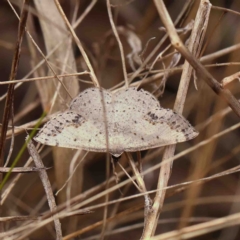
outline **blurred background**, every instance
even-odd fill
[[[156,234],[160,234],[178,229],[182,220],[188,226],[227,216],[240,211],[239,170],[239,129],[230,132],[230,127],[239,122],[238,118],[227,106],[226,102],[218,96],[200,79],[193,74],[191,80],[184,108],[183,115],[200,133],[196,139],[177,145],[176,154],[200,143],[229,128],[229,133],[217,138],[205,145],[174,161],[169,186],[200,179],[198,184],[174,187],[168,190]],[[127,69],[129,79],[150,55],[150,60],[132,80],[132,84],[136,84],[144,78],[141,87],[157,96],[163,108],[173,108],[181,76],[181,69],[184,59],[177,54],[178,61],[173,60],[174,49],[170,47],[168,37],[161,43],[166,34],[153,1],[141,0],[111,0],[113,17],[124,48]],[[124,86],[121,58],[118,45],[112,31],[105,0],[91,1],[61,0],[60,3],[82,44],[92,64],[101,87],[108,89],[117,88]],[[212,7],[202,47],[198,56],[211,74],[220,82],[226,77],[231,76],[239,71],[240,52],[240,2],[236,0],[211,0]],[[49,55],[48,62],[57,74],[66,74],[87,71],[86,64],[75,42],[70,35],[52,0],[30,1],[30,9],[27,24],[27,29],[45,56]],[[15,134],[13,150],[8,165],[9,168],[25,141],[26,132],[30,133],[31,129],[44,110],[49,112],[49,116],[55,112],[66,110],[71,100],[66,92],[56,79],[49,78],[43,81],[33,81],[16,85],[14,96],[14,118]],[[17,216],[30,216],[38,217],[49,210],[48,204],[42,183],[37,172],[21,174],[12,173],[2,192],[3,198],[2,217]],[[106,186],[106,154],[90,152],[80,164],[68,185],[56,197],[57,206],[73,197],[82,194],[81,202],[103,191]],[[110,205],[108,217],[114,217],[106,226],[106,239],[140,239],[143,229],[144,214],[143,209],[144,197],[137,197],[130,200]],[[18,20],[8,1],[0,1],[0,63],[1,81],[8,81],[18,32]],[[77,150],[56,148],[45,146],[41,150],[40,154],[45,166],[50,168],[47,171],[54,193],[61,188],[68,178],[74,158],[80,161],[86,153],[80,150],[76,156]],[[74,236],[64,239],[99,239],[103,223],[93,226],[104,218],[102,206],[87,214],[65,217],[61,220],[64,237],[79,230],[85,229]],[[54,75],[27,34],[23,41],[20,60],[16,80]],[[179,32],[181,39],[186,43],[191,33],[191,21],[195,19],[200,1],[172,0],[164,2]],[[88,87],[94,86],[87,75],[60,78],[73,97]],[[239,225],[218,230],[192,239],[211,239],[232,240],[240,238]],[[153,149],[141,152],[143,168],[145,170],[161,162],[163,149]],[[50,223],[28,235],[25,239],[55,239],[54,224]],[[109,200],[118,199],[140,193],[132,183],[110,193]],[[156,189],[159,172],[159,168],[143,177],[148,191]],[[28,219],[24,221],[4,221],[4,231],[16,229],[33,221]],[[2,120],[7,89],[7,85],[0,85],[0,119]],[[236,98],[240,98],[239,82],[237,79],[226,86]],[[9,130],[5,147],[5,161],[7,160],[11,146],[11,131]],[[18,168],[24,166],[30,157],[27,149],[17,164]],[[132,175],[127,158],[123,155],[119,161]],[[10,1],[19,15],[23,1]],[[105,198],[99,198],[83,207],[91,207],[104,202]],[[119,174],[119,183],[128,178],[125,174],[120,174],[121,170],[117,165],[116,170]],[[227,173],[209,180],[203,179],[222,173]],[[14,180],[15,181],[6,197],[3,193],[9,189]],[[117,184],[112,177],[109,187]],[[190,212],[186,215],[186,210],[190,205]],[[132,158],[137,159],[135,152]],[[54,54],[50,52],[56,47]],[[111,177],[114,175],[111,167]],[[155,49],[160,42],[160,47]]]

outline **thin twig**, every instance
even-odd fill
[[[4,191],[2,195],[1,204],[3,204],[14,187],[16,183],[23,175],[24,174],[18,173],[20,174],[16,174],[18,175],[14,177],[9,184],[5,190],[4,188]],[[31,159],[27,159],[29,160],[25,163],[24,168],[28,167],[32,162],[32,159],[30,158]],[[13,168],[12,170],[13,172],[15,168]]]
[[[125,82],[125,87],[128,88],[129,86],[128,78],[127,74],[125,58],[124,51],[122,44],[117,31],[113,18],[111,9],[110,0],[106,0],[108,13],[111,26],[114,34],[118,43],[120,51],[121,56],[122,64],[123,73]]]
[[[166,191],[161,190],[167,186],[171,173],[172,162],[168,162],[161,167],[159,176],[157,189],[159,189],[154,199],[154,202],[152,207],[152,211],[149,211],[149,215],[147,216],[146,225],[141,239],[148,239],[149,237],[154,235],[157,225],[158,219],[162,209],[165,197]],[[199,52],[198,50],[201,46],[201,37],[203,37],[207,27],[210,11],[210,4],[207,4],[207,0],[202,0],[199,6],[198,12],[195,19],[193,28],[188,47],[194,56]],[[186,61],[185,61],[178,91],[174,106],[174,110],[181,114],[183,110],[184,105],[186,98],[188,88],[193,70],[190,64]],[[174,155],[176,144],[166,147],[163,157],[163,162],[167,159],[172,158]]]
[[[12,123],[11,129],[12,133],[11,137],[11,141],[9,150],[7,158],[4,164],[4,167],[8,166],[10,159],[11,158],[14,146],[15,139],[14,128],[14,107],[12,103],[11,108],[11,125]]]
[[[34,45],[38,51],[42,56],[44,60],[49,68],[53,73],[54,75],[61,84],[65,90],[68,95],[69,95],[70,99],[72,99],[72,97],[70,93],[65,85],[57,75],[57,74],[53,68],[50,64],[47,58],[42,51],[36,42],[33,38],[29,31],[28,31],[26,27],[25,26],[25,30],[28,36],[31,40],[31,41]],[[10,2],[8,0],[9,4],[13,10],[17,17],[18,18],[19,18],[16,11],[15,10]]]
[[[105,234],[107,226],[108,212],[109,193],[106,193],[105,197],[105,201],[106,205],[104,206],[103,215],[103,222],[100,236],[99,237],[100,240],[104,240],[105,238]],[[106,189],[110,188],[109,187],[110,173],[110,168],[109,153],[107,153],[108,156],[106,158]],[[108,136],[107,137],[108,139]]]
[[[37,217],[38,216],[11,216],[9,217],[0,217],[0,222],[9,222],[24,221],[29,221],[29,220],[33,221],[37,220],[41,220],[41,216]]]
[[[213,6],[211,7],[215,10],[219,10],[225,12],[229,12],[236,15],[240,16],[240,13],[237,11],[235,11],[231,9],[221,7],[217,6]]]
[[[239,50],[240,46],[240,42],[239,44],[236,44],[222,49],[218,51],[216,51],[210,54],[204,56],[200,59],[202,63],[209,62],[216,59],[217,58],[218,58],[232,52]]]
[[[43,170],[46,170],[50,168],[45,168],[45,167],[42,169],[41,167],[40,169],[35,167],[16,167],[12,169],[12,172],[17,173],[28,173],[35,172],[45,169]],[[7,167],[0,167],[0,172],[4,173],[9,172],[11,168]]]
[[[221,83],[223,87],[227,87],[225,86],[227,85],[233,81],[235,80],[239,80],[240,78],[240,72],[236,72],[238,73],[235,73],[227,77],[223,78],[222,82]]]
[[[207,233],[214,232],[218,230],[232,226],[239,225],[240,223],[240,214],[236,213],[225,217],[219,218],[215,220],[209,221],[205,223],[202,223],[187,227],[178,231],[178,230],[173,231],[162,234],[151,238],[151,240],[171,240],[188,239],[192,239]]]
[[[110,154],[108,150],[109,150],[109,131],[107,123],[108,123],[108,117],[106,107],[106,100],[104,97],[103,92],[101,87],[100,95],[101,93],[101,101],[103,109],[104,128],[105,132],[106,140],[105,138],[106,143],[106,147],[107,151],[106,156],[106,180],[106,189],[110,188],[109,187],[110,169],[109,162],[110,164]],[[107,221],[108,210],[108,206],[106,205],[104,209],[103,218],[103,222],[104,222],[100,237],[100,239],[104,239],[104,235]],[[105,196],[105,202],[107,203],[109,200],[109,193],[107,192]]]
[[[121,168],[123,173],[125,173],[129,180],[131,180],[132,184],[136,187],[136,190],[137,188],[139,192],[142,192],[141,189],[137,184],[128,173],[127,169],[126,171],[125,169],[120,163],[119,161],[118,163],[117,163],[120,168]]]
[[[35,164],[38,169],[43,168],[39,171],[39,175],[43,184],[44,189],[47,197],[49,206],[51,211],[53,211],[57,208],[54,196],[52,190],[51,186],[46,170],[44,169],[45,167],[37,151],[37,150],[31,140],[30,139],[27,145],[29,152],[29,153],[32,157]],[[60,223],[59,219],[55,218],[54,221],[56,232],[56,239],[60,240],[62,237],[61,223]]]
[[[12,123],[13,121],[13,117],[14,111],[13,107],[14,101],[14,84],[10,84],[8,87],[7,94],[2,121],[2,124],[0,140],[0,167],[4,167],[4,152],[6,136],[9,121],[12,116]],[[21,51],[21,47],[23,38],[25,32],[25,28],[27,20],[28,14],[28,10],[29,0],[24,0],[26,1],[23,1],[21,12],[21,16],[18,27],[18,34],[16,43],[15,50],[12,62],[11,70],[9,80],[12,80],[16,78],[19,63]],[[3,175],[0,172],[0,182],[2,182]],[[0,224],[0,232],[4,231],[2,230],[2,224]],[[14,127],[12,127],[12,135],[14,132]],[[2,208],[0,205],[0,213],[1,215]],[[1,190],[0,192],[0,200],[1,198]]]
[[[68,178],[62,187],[57,191],[55,195],[57,196],[58,193],[67,185],[68,185],[67,192],[66,190],[67,200],[67,204],[70,199],[71,197],[71,192],[72,178],[78,168],[82,163],[88,154],[90,152],[86,151],[85,154],[80,158],[82,159],[78,160],[79,156],[82,154],[82,150],[80,150],[76,151],[76,152],[71,160],[71,162],[69,170],[69,176]]]
[[[14,131],[15,136],[21,133],[26,131],[26,129],[30,129],[35,127],[34,126],[38,123],[37,122],[40,120],[38,119],[27,123],[20,126],[15,126],[15,133]],[[43,124],[49,120],[49,117],[44,117],[41,123],[42,124]],[[11,132],[13,131],[9,130],[8,129],[6,136],[7,138],[11,137]]]
[[[136,177],[136,180],[140,189],[140,192],[147,192],[147,191],[144,180],[143,179],[142,175],[139,171],[135,165],[135,164],[132,157],[130,153],[126,153],[127,157],[129,161],[130,167],[131,165],[132,170]],[[149,208],[151,206],[145,206]],[[148,197],[147,193],[146,196]]]
[[[78,26],[86,16],[95,4],[96,2],[96,0],[93,0],[85,10],[83,13],[73,26],[73,29],[77,28]],[[47,59],[52,56],[55,51],[63,44],[64,44],[66,40],[67,40],[69,36],[65,36],[67,37],[63,39],[46,55],[46,59]],[[45,62],[45,60],[41,60],[27,75],[22,79],[24,79],[28,77],[34,72],[42,66]],[[7,94],[3,94],[0,98],[0,102],[1,101],[6,98]],[[15,88],[13,89],[16,89],[22,85],[21,81],[20,83],[16,84]],[[14,10],[13,7],[12,9]]]
[[[144,182],[142,173],[139,172],[135,165],[131,155],[130,153],[126,153],[127,156],[131,167],[136,177],[136,181],[138,182],[139,188],[140,188],[142,193],[145,193],[144,198],[144,217],[145,221],[144,222],[144,226],[146,226],[149,212],[150,210],[151,212],[152,202],[147,192],[146,185],[145,187],[145,182]]]
[[[219,83],[205,68],[197,59],[197,58],[192,55],[182,42],[177,33],[170,16],[162,0],[154,0],[154,2],[158,11],[160,17],[169,35],[172,44],[174,48],[180,52],[191,65],[195,70],[199,78],[204,80],[213,91],[218,95],[224,98],[225,100],[235,113],[240,117],[240,104],[237,100],[231,93],[228,89],[223,89]],[[208,4],[208,1],[206,1],[206,4]]]
[[[203,141],[194,146],[179,153],[174,156],[173,157],[155,165],[154,166],[149,168],[142,173],[144,175],[148,174],[161,167],[165,164],[181,158],[182,157],[199,148],[208,144],[218,138],[230,132],[239,128],[240,128],[240,123],[237,123],[229,128],[229,129],[224,130],[219,133],[214,135],[210,138]],[[78,209],[83,206],[88,204],[106,195],[106,191],[111,192],[117,190],[121,187],[131,182],[137,177],[133,176],[132,179],[129,179],[122,182],[108,189],[109,190],[102,191],[97,195],[95,195],[91,197],[89,195],[94,193],[96,189],[97,188],[95,188],[91,189],[83,194],[82,194],[71,199],[70,204],[75,204],[73,208]],[[63,205],[59,206],[57,212],[64,210],[66,206],[66,204],[61,204]],[[45,215],[45,219],[46,218],[52,215],[54,213],[49,213]],[[112,177],[111,181],[114,181],[114,177]],[[83,198],[87,198],[87,200],[83,201]],[[160,154],[157,152],[156,157]],[[104,183],[103,185],[103,186],[107,183]],[[100,188],[98,187],[97,187],[98,190]]]
[[[100,86],[94,71],[89,59],[79,39],[73,29],[73,28],[69,22],[58,0],[54,0],[55,3],[58,9],[58,10],[66,24],[71,34],[79,49],[88,67],[91,74],[91,78],[96,87],[98,87]]]
[[[63,74],[59,74],[55,76],[49,76],[39,77],[24,79],[18,80],[4,81],[0,82],[0,85],[6,85],[6,84],[22,82],[22,83],[26,82],[35,81],[45,80],[54,79],[62,77],[68,77],[84,75],[89,75],[89,72],[85,71],[84,72],[78,73]]]
[[[228,170],[203,179],[199,179],[197,180],[184,183],[168,187],[166,188],[168,189],[172,188],[176,186],[186,185],[198,182],[200,183],[204,180],[207,180],[206,181],[230,174],[235,173],[240,171],[239,166],[238,166],[230,170]],[[126,201],[134,198],[141,197],[146,193],[140,193],[138,194],[133,195],[135,196],[130,196],[120,199],[114,200],[107,203],[109,204],[114,204],[121,201]],[[51,216],[56,213],[54,212],[47,214],[48,218],[46,218],[46,214],[45,213],[42,217],[42,224],[39,226],[32,226],[38,228],[39,228],[43,226],[52,221]],[[104,206],[105,206],[106,203],[102,203],[96,205],[89,208],[80,210],[80,214],[85,214],[91,211],[89,210],[95,210]],[[72,234],[71,235],[71,236],[75,236],[75,234],[80,234],[92,229],[102,224],[102,221],[97,223],[94,225],[85,228]],[[70,213],[69,213],[65,211],[61,213],[58,215],[62,218],[77,214],[79,213],[79,209]],[[207,199],[210,199],[208,200],[203,201],[199,200],[196,202],[198,204],[202,202],[205,204],[208,203],[213,203],[213,201],[219,200],[219,196],[211,198],[213,197]],[[183,201],[181,204],[177,204],[176,206],[176,203],[172,204],[167,208],[169,209],[175,209],[181,207],[184,203]],[[27,229],[23,225],[22,229],[18,229],[14,230],[11,231],[11,234],[17,233],[19,231],[23,231]],[[233,201],[233,197],[229,195],[225,202],[231,202]],[[141,204],[136,207],[135,210],[141,209],[144,206]],[[148,193],[152,193],[157,191],[158,190],[153,190],[148,192]],[[6,233],[9,237],[10,232]],[[25,236],[29,236],[26,233]],[[31,228],[31,232],[33,231]],[[1,233],[0,236],[2,237]],[[70,235],[67,236],[70,237]],[[240,200],[235,200],[238,201]],[[68,239],[70,238],[65,238]]]
[[[106,232],[106,236],[111,236],[117,234],[128,234],[125,232],[130,231],[132,231],[143,227],[143,223],[136,223],[138,224],[133,224],[122,227],[120,227],[111,231]],[[214,218],[208,217],[194,217],[196,218],[187,219],[183,219],[183,221],[185,221],[189,223],[201,222],[205,222],[211,220],[215,219]],[[166,218],[168,219],[163,219],[158,221],[158,224],[164,225],[162,224],[177,223],[179,220],[179,218]],[[82,240],[98,240],[98,235],[93,235],[93,236],[85,238],[82,238]],[[65,238],[63,239],[65,240]]]
[[[177,186],[186,186],[186,185],[198,182],[200,183],[204,181],[208,181],[219,177],[225,176],[229,174],[235,173],[240,171],[239,166],[233,168],[228,170],[203,179],[199,179],[197,180],[179,184],[168,187],[166,188],[168,189],[173,188]],[[52,216],[61,210],[63,210],[66,208],[61,208],[61,205],[56,211],[44,214],[43,213],[42,220],[42,224],[38,226],[31,226],[37,229],[47,224],[52,221]],[[124,198],[111,201],[107,204],[114,204],[120,201],[126,201],[137,197],[141,197],[146,193],[138,193],[140,194],[136,194],[133,196],[129,196]],[[66,217],[72,214],[76,214],[78,210],[74,211],[76,212],[67,213],[69,212],[64,211],[58,215],[62,218]],[[22,229],[18,229],[12,230],[6,233],[7,235],[16,233],[20,231],[25,231],[28,226],[26,227],[23,226]],[[89,208],[93,209],[92,210],[103,207],[107,203],[101,203],[103,204],[98,204]],[[86,209],[82,209],[81,214],[87,213],[90,209],[88,208]],[[158,190],[153,190],[148,192],[148,193],[152,193],[157,191]],[[232,201],[234,199],[230,196],[228,201]],[[0,234],[0,238],[1,237],[5,234]],[[30,232],[34,232],[33,231],[32,227]],[[141,205],[139,209],[144,205]],[[24,235],[28,237],[28,234]],[[216,198],[219,199],[219,197]],[[209,201],[212,202],[212,200]],[[174,206],[176,205],[175,203]]]
[[[31,34],[27,31],[28,35],[28,37],[29,37],[31,41],[34,45],[45,61],[47,65],[50,70],[54,75],[55,79],[56,77],[57,79],[64,89],[70,98],[71,99],[73,99],[73,97],[70,93],[68,89],[62,80],[58,77],[57,73],[51,65],[47,58],[33,38]]]
[[[29,0],[26,0],[23,2],[20,20],[18,28],[18,35],[16,44],[15,51],[12,63],[11,71],[10,75],[9,80],[12,80],[16,78],[17,71],[19,63],[20,58],[21,48],[23,37],[25,32],[25,28],[27,20],[28,14],[28,9],[27,7],[29,3]],[[5,104],[3,117],[2,124],[0,140],[0,166],[4,166],[3,159],[3,153],[4,149],[7,130],[12,108],[11,106],[12,106],[14,98],[14,84],[10,84],[8,87],[7,98]],[[0,174],[0,175],[2,179],[2,175]]]
[[[84,233],[94,229],[102,225],[103,223],[103,221],[98,221],[100,222],[97,222],[75,232],[68,235],[63,238],[63,240],[67,240],[72,239],[75,237],[80,235]],[[138,210],[142,208],[142,205],[138,205],[138,206],[133,207],[129,210],[130,209],[121,212],[114,216],[107,219],[107,222],[110,222],[114,220],[118,220],[120,218],[126,217],[126,215],[130,213]],[[98,238],[99,240],[99,236],[98,234]]]
[[[155,47],[152,51],[147,57],[143,63],[141,65],[134,73],[129,79],[129,83],[131,83],[135,77],[139,76],[138,75],[144,68],[149,62],[152,58],[157,52],[162,45],[166,40],[168,36],[169,35],[165,34],[160,41]],[[186,0],[184,6],[182,9],[174,23],[175,23],[175,25],[180,22],[180,21],[184,16],[184,15],[189,7],[192,3],[192,0]]]

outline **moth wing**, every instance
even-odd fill
[[[107,152],[106,148],[105,125],[101,122],[102,118],[95,122],[91,119],[86,119],[80,114],[73,111],[66,111],[65,113],[59,114],[48,122],[47,122],[34,139],[36,141],[48,145],[53,146],[57,146],[69,148],[82,149],[90,151],[103,152]],[[112,137],[109,134],[109,143]]]
[[[126,117],[125,121],[129,122],[124,127],[124,134],[119,137],[118,141],[120,146],[126,146],[124,151],[137,151],[169,145],[174,144],[181,142],[187,141],[196,137],[198,133],[191,125],[182,115],[178,114],[171,110],[162,108],[156,109],[155,108],[142,116],[136,116],[134,119],[130,117]],[[139,115],[141,115],[140,111]],[[138,115],[138,113],[134,114]],[[123,132],[123,130],[120,131]]]

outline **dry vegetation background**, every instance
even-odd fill
[[[56,197],[56,206],[62,206],[55,218],[60,217],[63,239],[140,239],[144,231],[143,239],[155,234],[155,239],[180,239],[182,234],[182,239],[212,239],[229,240],[240,239],[239,224],[240,199],[239,164],[239,118],[228,106],[227,102],[213,91],[206,83],[193,72],[184,105],[183,114],[200,133],[196,139],[176,145],[175,155],[189,149],[191,150],[174,160],[170,179],[167,184],[170,188],[166,192],[166,196],[160,194],[164,200],[163,208],[159,207],[160,216],[155,233],[149,233],[149,225],[144,230],[144,218],[146,225],[155,224],[146,211],[151,211],[151,206],[144,208],[144,197],[138,193],[157,189],[161,161],[167,150],[157,149],[141,152],[143,171],[157,167],[144,176],[144,184],[138,179],[140,190],[130,181],[118,188],[111,166],[110,180],[106,182],[106,161],[110,166],[106,154],[88,153],[85,157],[85,151],[39,146],[41,158],[45,166],[54,194],[63,186],[74,166],[83,159],[65,188]],[[5,167],[10,167],[25,142],[26,132],[30,133],[44,110],[48,112],[48,116],[58,111],[65,111],[71,99],[58,80],[63,81],[70,95],[74,97],[89,86],[93,86],[93,82],[89,75],[73,75],[89,69],[79,48],[79,42],[70,34],[67,26],[53,0],[31,0],[26,27],[43,54],[37,49],[29,35],[24,35],[16,79],[20,82],[24,79],[58,75],[73,74],[72,76],[33,81],[15,85],[14,98],[14,142],[11,143],[12,131],[8,128],[4,154],[4,161],[10,160]],[[112,13],[124,50],[128,78],[136,85],[142,80],[142,87],[157,96],[163,107],[173,108],[183,68],[184,58],[174,52],[153,0],[112,0]],[[20,173],[12,172],[1,192],[1,228],[0,239],[56,239],[56,228],[58,220],[53,223],[53,219],[49,213],[49,205],[42,181],[45,169],[40,168],[41,175],[37,172]],[[105,0],[91,1],[67,1],[61,0],[60,4],[81,43],[90,61],[100,85],[106,89],[123,87],[124,83],[123,69],[119,47],[111,27]],[[201,27],[202,43],[194,42],[194,46],[198,47],[197,56],[206,68],[220,84],[225,77],[230,77],[231,83],[225,86],[237,99],[240,95],[238,77],[240,54],[240,0],[211,0],[212,7],[208,16],[200,16],[207,27]],[[18,33],[19,22],[8,1],[0,1],[0,70],[2,82],[9,80]],[[209,1],[172,0],[166,1],[166,7],[178,30],[180,36],[184,43],[188,42],[192,28],[191,21],[195,19],[198,10]],[[15,166],[22,171],[35,166],[26,149]],[[2,123],[8,85],[0,85],[0,115]],[[137,174],[124,154],[119,162],[132,177]],[[116,163],[120,184],[129,179]],[[19,15],[24,1],[11,1]],[[154,191],[148,194],[153,201],[156,193]],[[139,155],[132,154],[136,164]],[[106,196],[109,201],[117,200],[108,205]],[[61,239],[61,231],[58,231],[58,239]],[[0,171],[10,171],[2,167]],[[107,215],[105,205],[109,206]],[[13,125],[10,119],[9,126]],[[155,60],[155,65],[150,69]]]

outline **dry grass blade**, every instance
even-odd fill
[[[144,201],[145,205],[144,215],[147,222],[149,211],[151,211],[152,203],[150,198],[147,192],[147,191],[144,180],[143,181],[143,176],[136,167],[132,157],[129,153],[126,153],[131,167],[134,174],[140,190],[140,192],[145,193],[144,197]]]
[[[26,130],[34,128],[34,127],[39,120],[40,119],[38,119],[27,123],[20,126],[15,126],[15,130],[14,132],[15,136],[26,131]],[[8,130],[6,136],[8,138],[10,138],[12,133],[12,131],[10,130]],[[45,117],[42,122],[43,123],[44,123],[50,119],[47,117]]]
[[[15,167],[12,171],[12,172],[19,173],[26,173],[35,172],[39,171],[45,169],[45,170],[48,169],[44,167],[43,169],[42,168],[38,169],[40,168],[30,167]],[[1,173],[7,172],[12,168],[5,167],[1,167],[0,170]]]
[[[150,238],[152,240],[178,240],[181,236],[181,239],[191,239],[195,237],[200,236],[207,233],[216,231],[216,230],[233,226],[240,224],[240,214],[236,213],[229,216],[210,221],[203,223],[197,224],[193,226],[187,227],[183,229],[180,231],[175,231],[169,232],[165,234],[161,234],[161,235]]]
[[[23,37],[25,33],[25,28],[27,20],[28,14],[28,10],[27,5],[28,7],[29,1],[27,0],[23,2],[22,13],[21,11],[21,16],[18,28],[18,35],[15,49],[15,53],[13,59],[10,76],[9,80],[12,80],[16,78],[19,63],[21,51],[21,48]],[[4,152],[5,140],[9,121],[11,116],[13,117],[13,112],[11,112],[13,108],[12,109],[14,97],[13,92],[14,94],[14,85],[10,84],[8,88],[7,98],[6,100],[3,117],[1,132],[0,143],[0,166],[4,166]],[[2,175],[0,175],[1,177],[2,179]]]
[[[1,82],[0,81],[0,85],[3,85],[11,83],[25,82],[36,81],[45,80],[58,78],[63,77],[68,77],[75,76],[86,75],[90,73],[86,71],[82,73],[76,73],[66,74],[54,76],[48,76],[42,77],[30,78],[19,80],[14,80],[3,82],[5,81]]]
[[[63,240],[67,240],[72,239],[72,238],[80,235],[84,233],[92,230],[102,225],[103,223],[103,221],[100,221],[88,227],[82,229],[74,233],[68,235],[63,238]],[[142,205],[138,205],[140,206],[136,206],[130,209],[119,213],[113,217],[108,218],[107,221],[108,223],[112,221],[120,219],[126,217],[126,215],[131,213],[142,208]],[[99,239],[99,236],[98,237]]]
[[[88,57],[79,39],[74,31],[65,14],[58,0],[54,0],[57,7],[59,11],[59,12],[63,18],[68,28],[68,29],[72,35],[72,36],[76,43],[88,67],[91,74],[91,76],[92,80],[96,87],[99,87],[99,84],[96,76],[91,63],[90,62]]]
[[[158,181],[158,187],[159,191],[156,195],[153,203],[152,210],[147,217],[147,223],[143,234],[142,239],[146,239],[149,237],[154,235],[157,225],[158,219],[162,209],[165,196],[165,191],[161,191],[167,186],[170,176],[171,172],[172,164],[171,162],[163,165],[161,168]],[[188,45],[189,50],[195,57],[199,51],[201,47],[201,37],[205,37],[204,36],[203,28],[206,32],[206,29],[208,22],[210,11],[210,5],[205,1],[201,1],[191,34]],[[186,61],[185,61],[179,87],[174,106],[174,110],[179,113],[182,113],[191,77],[193,70],[190,64]],[[173,156],[175,151],[176,145],[173,145],[166,147],[163,157],[163,161],[167,160]]]
[[[4,154],[6,135],[10,118],[12,119],[12,123],[13,123],[14,115],[14,84],[10,84],[9,86],[8,84],[7,96],[5,104],[2,123],[0,139],[0,167],[4,167]],[[18,34],[16,43],[15,50],[12,62],[10,75],[9,80],[11,80],[15,79],[17,74],[19,63],[23,38],[23,37],[25,33],[25,28],[28,16],[28,8],[29,0],[28,0],[23,1],[23,2],[20,21],[18,27]],[[3,180],[3,176],[0,172],[0,182],[4,181]],[[9,152],[9,158],[10,158],[13,146],[13,145],[12,145],[10,151]],[[3,225],[1,224],[0,224],[0,230],[2,233],[3,229]],[[0,215],[2,212],[2,205],[0,205]],[[14,133],[14,128],[12,125],[12,136]],[[13,144],[14,144],[14,135],[12,139],[12,144]],[[0,199],[2,198],[1,194],[1,190],[0,193]]]
[[[67,34],[68,32],[66,24],[66,18],[61,10],[61,6],[57,5],[52,1],[51,2],[45,1],[35,1],[35,4],[40,16],[44,16],[44,18],[39,17],[44,37],[47,53],[50,54],[49,60],[56,67],[55,72],[60,75],[70,72],[71,73],[76,73],[77,71],[76,61],[74,55],[71,36]],[[62,88],[60,84],[53,80],[54,81],[44,80],[46,81],[37,82],[38,89],[41,99],[42,104],[44,109],[49,109],[50,103],[53,103],[50,111],[54,112],[62,110],[62,103],[68,104],[71,100],[66,94],[66,90]],[[55,148],[53,150],[56,172],[55,172],[57,184],[57,188],[61,188],[68,178],[69,174],[69,162],[73,157],[75,153],[71,149]],[[71,96],[76,96],[80,91],[79,82],[74,75],[69,79],[60,77],[62,81],[67,88]],[[81,165],[76,171],[73,177],[73,180],[71,186],[71,196],[75,196],[81,192],[81,181],[83,168]],[[74,231],[77,224],[78,218],[76,217],[69,223],[67,222],[63,224],[70,226],[64,228],[69,229],[66,231]],[[67,198],[67,190],[64,189],[58,196],[59,202],[65,202]],[[58,46],[59,40],[63,41],[67,37],[67,41],[64,47],[59,45]],[[51,28],[47,19],[50,19],[58,27]],[[46,74],[39,71],[36,75],[38,77]],[[54,54],[51,53],[57,44],[58,47]],[[87,12],[86,11],[78,22],[82,21]],[[82,151],[79,157],[83,156],[84,152]],[[74,22],[76,17],[76,13],[72,21]],[[34,56],[34,51],[32,51],[32,55]],[[92,77],[93,73],[91,72],[90,76]]]
[[[111,0],[106,0],[108,13],[109,17],[109,18],[111,25],[113,31],[119,46],[121,56],[122,64],[123,73],[125,82],[125,87],[128,88],[129,86],[127,74],[125,59],[125,56],[123,46],[119,37],[117,29],[114,22],[111,8],[110,1]]]
[[[21,221],[30,221],[28,220],[32,221],[39,220],[41,219],[41,217],[27,216],[12,216],[10,217],[4,217],[0,218],[0,222],[6,222]]]

